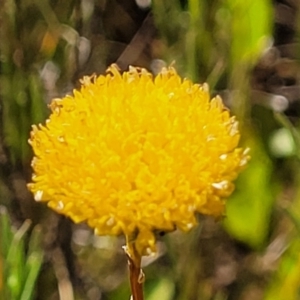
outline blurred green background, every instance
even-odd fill
[[[158,255],[144,260],[146,277],[145,292],[147,300],[300,300],[300,109],[300,2],[291,0],[135,0],[63,0],[0,0],[0,268],[0,300],[56,300],[89,299],[93,300],[130,299],[126,258],[121,248],[125,241],[121,238],[97,237],[83,224],[75,225],[69,220],[47,209],[45,205],[35,203],[26,187],[31,175],[30,163],[32,154],[27,142],[32,124],[43,122],[49,113],[47,106],[52,98],[62,96],[76,88],[82,75],[101,74],[110,64],[116,62],[123,71],[130,65],[146,67],[155,74],[163,67],[173,63],[180,74],[197,82],[208,82],[213,95],[220,94],[226,104],[238,117],[242,134],[242,146],[251,148],[251,161],[237,181],[236,191],[228,201],[226,218],[218,222],[206,217],[200,217],[200,226],[186,234],[175,232],[162,237],[158,244]]]

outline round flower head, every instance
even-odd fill
[[[144,255],[155,251],[155,230],[170,231],[176,229],[189,230],[197,223],[195,214],[199,213],[218,217],[224,214],[224,200],[232,193],[234,186],[232,182],[248,160],[247,151],[237,147],[240,137],[236,120],[231,116],[219,97],[210,99],[207,85],[194,84],[186,79],[182,80],[173,68],[164,69],[154,78],[147,70],[132,67],[121,75],[116,66],[112,65],[107,71],[107,75],[84,77],[80,91],[75,90],[73,96],[67,96],[61,99],[54,99],[50,105],[52,112],[45,125],[33,126],[30,141],[35,154],[32,165],[34,171],[33,182],[29,184],[29,189],[34,193],[36,201],[47,201],[49,206],[58,212],[69,217],[75,222],[85,221],[100,235],[116,235],[123,234],[128,238],[134,238],[137,251]]]

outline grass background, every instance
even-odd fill
[[[34,202],[26,187],[31,175],[30,163],[32,154],[27,142],[31,124],[43,122],[49,113],[47,105],[52,98],[60,97],[76,88],[82,75],[101,74],[114,61],[124,70],[130,65],[142,66],[156,73],[163,67],[174,63],[180,74],[198,82],[208,82],[213,95],[220,94],[229,108],[239,117],[242,134],[242,144],[251,148],[252,161],[237,181],[236,191],[228,201],[226,218],[219,222],[201,216],[200,226],[187,234],[176,232],[163,237],[158,243],[159,253],[155,258],[145,260],[146,283],[145,287],[146,299],[179,300],[269,300],[300,299],[300,212],[299,169],[300,147],[299,118],[300,86],[299,43],[300,29],[299,2],[291,0],[254,0],[250,1],[228,0],[130,0],[126,1],[84,0],[0,0],[0,202],[1,206],[0,239],[0,299],[70,300],[75,299],[129,299],[126,259],[121,247],[124,242],[121,238],[97,237],[83,224],[75,225],[67,219]]]

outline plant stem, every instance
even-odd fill
[[[141,268],[141,255],[137,252],[134,241],[129,243],[127,239],[127,242],[126,247],[124,247],[125,252],[127,256],[128,262],[129,277],[131,289],[132,297],[131,295],[131,300],[144,300],[143,291],[144,274]]]

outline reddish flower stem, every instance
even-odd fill
[[[142,300],[144,299],[143,290],[144,274],[141,268],[141,256],[136,250],[134,242],[132,243],[127,243],[125,250],[127,256],[128,264],[129,276],[131,291],[132,295],[131,300]]]

